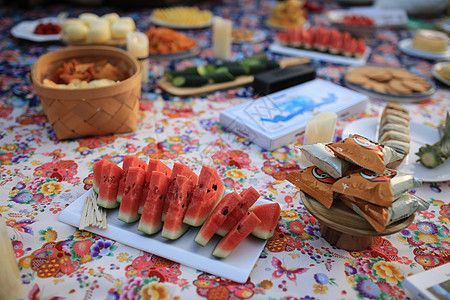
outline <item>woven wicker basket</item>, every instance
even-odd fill
[[[43,106],[45,112],[57,136],[60,140],[88,136],[103,135],[117,133],[133,132],[136,126],[141,90],[141,83],[142,71],[141,64],[127,52],[121,49],[107,46],[76,46],[47,53],[38,58],[32,67],[31,78],[36,92]],[[58,67],[73,58],[77,58],[80,62],[91,62],[107,58],[109,62],[128,74],[128,78],[111,86],[69,90],[49,87],[42,84],[43,80],[53,74]]]

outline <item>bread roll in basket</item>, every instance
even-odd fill
[[[60,140],[89,136],[103,135],[117,133],[133,132],[136,127],[141,90],[142,67],[138,60],[124,50],[108,46],[75,46],[53,51],[40,56],[32,66],[31,75],[31,80],[45,112],[57,136]],[[48,79],[60,66],[74,58],[81,62],[93,62],[107,59],[109,63],[118,68],[126,74],[126,79],[108,86],[78,89],[64,89],[48,86],[43,84],[44,79]]]

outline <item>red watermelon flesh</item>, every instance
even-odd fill
[[[102,172],[101,174],[103,164],[106,160],[105,159],[101,159],[101,160],[96,161],[93,166],[93,189],[98,195],[100,183],[102,179]]]
[[[250,207],[248,211],[255,213],[257,217],[261,220],[261,223],[252,231],[252,235],[262,239],[268,239],[273,236],[281,213],[281,208],[279,204],[275,202]]]
[[[153,172],[156,171],[164,173],[165,175],[170,177],[171,171],[171,169],[159,160],[155,159],[151,159],[148,164],[145,181],[143,186],[143,190],[141,195],[139,207],[139,213],[141,214],[144,208],[145,202],[146,202],[147,196],[149,190],[149,186]]]
[[[130,223],[138,220],[139,218],[138,210],[139,206],[139,202],[142,191],[142,186],[144,182],[146,171],[140,167],[129,167],[126,175],[125,186],[121,201],[118,215],[118,219],[119,219],[125,222]]]
[[[146,171],[148,166],[147,166],[146,162],[145,162],[136,156],[132,155],[125,155],[124,157],[122,169],[124,170],[124,175],[122,179],[119,184],[119,186],[117,198],[117,202],[121,203],[122,199],[122,195],[124,191],[125,187],[125,182],[127,177],[128,169],[131,167],[139,167]]]
[[[197,185],[198,180],[198,176],[186,165],[181,163],[174,163],[171,173],[169,188],[167,194],[163,208],[162,219],[164,221],[168,210],[169,208],[170,203],[172,200],[176,191],[176,183],[177,177],[178,175],[182,175],[188,178],[191,182],[193,186]]]
[[[224,258],[228,256],[262,221],[257,217],[255,213],[251,212],[247,212],[242,218],[219,242],[213,251],[212,255],[220,258]]]
[[[117,195],[119,182],[123,176],[123,170],[118,166],[114,163],[106,160],[102,163],[101,176],[101,181],[99,187],[99,191],[97,199],[97,205],[106,208],[114,208],[118,206],[118,204],[115,200]]]
[[[236,208],[230,213],[228,215],[227,219],[217,231],[216,233],[221,236],[225,236],[244,216],[249,208],[253,205],[260,196],[260,194],[253,187],[249,187],[240,193],[241,199]]]
[[[182,175],[178,175],[175,182],[174,194],[169,206],[162,230],[161,236],[173,240],[178,238],[182,235],[189,229],[189,225],[183,223],[184,216],[192,196],[192,193],[194,186],[188,177]]]
[[[216,207],[212,213],[207,219],[197,234],[194,241],[203,246],[205,246],[212,237],[213,237],[217,230],[223,223],[226,219],[228,214],[232,212],[237,205],[241,199],[240,195],[235,191],[226,195],[225,195]]]
[[[220,177],[215,169],[207,166],[203,166],[198,179],[198,184],[194,189],[191,201],[186,212],[183,222],[192,226],[199,226],[203,224],[222,198],[225,190],[225,186]]]
[[[162,226],[162,209],[167,192],[170,180],[169,176],[163,172],[157,171],[153,171],[150,182],[148,188],[148,192],[138,228],[138,230],[148,234],[153,234],[161,230]]]

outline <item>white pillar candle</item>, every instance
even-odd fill
[[[213,25],[213,54],[215,58],[222,59],[227,59],[231,57],[232,39],[232,21],[224,19],[220,17],[215,17]]]
[[[135,57],[140,60],[142,67],[142,82],[148,82],[149,78],[149,62],[148,58],[149,54],[149,41],[147,36],[145,33],[132,31],[128,33],[126,38],[127,42],[126,47],[127,47],[127,51]]]
[[[14,252],[12,246],[11,241],[8,234],[4,219],[0,216],[0,265],[2,269],[0,273],[0,299],[21,299],[23,295],[23,287],[19,270]]]
[[[309,145],[317,143],[328,143],[333,141],[334,133],[337,120],[337,114],[334,112],[324,111],[326,112],[321,112],[312,117],[308,122],[306,127],[305,134],[304,143]],[[303,166],[307,167],[313,165],[305,158],[303,154],[300,161]]]

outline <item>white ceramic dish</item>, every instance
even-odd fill
[[[448,160],[443,164],[433,169],[426,168],[419,162],[417,162],[418,156],[414,153],[418,152],[418,149],[426,144],[433,144],[439,140],[439,134],[437,129],[421,124],[413,122],[410,122],[410,152],[397,169],[405,173],[410,174],[420,179],[425,182],[437,182],[450,180],[450,160]],[[350,123],[343,131],[342,138],[346,138],[353,134],[359,134],[368,138],[376,141],[377,137],[378,118],[363,118]]]
[[[162,21],[157,19],[150,15],[149,19],[150,23],[156,25],[173,29],[186,29],[184,30],[193,29],[199,29],[208,27],[212,25],[213,23],[213,16],[209,21],[193,25],[184,25],[174,24]]]
[[[245,283],[249,276],[267,241],[249,235],[226,259],[220,259],[212,256],[212,252],[219,239],[217,235],[204,247],[198,244],[194,240],[199,228],[191,227],[183,236],[176,240],[171,240],[161,237],[159,233],[149,236],[137,230],[138,222],[129,224],[118,220],[118,209],[108,210],[107,216],[108,228],[104,230],[94,227],[88,227],[86,230],[114,240],[135,248],[152,253],[170,260],[219,276],[238,282]],[[89,190],[63,210],[59,215],[58,220],[73,226],[78,227],[80,223],[82,211],[85,199],[91,191]],[[260,205],[270,202],[266,200],[258,199],[255,205]]]
[[[330,62],[338,64],[349,65],[364,65],[366,62],[369,55],[371,51],[371,47],[366,47],[366,51],[362,57],[358,58],[341,56],[342,55],[336,55],[315,51],[298,49],[284,46],[278,43],[273,43],[269,48],[272,52],[286,55],[295,56],[300,56],[309,58],[314,60],[318,60]]]
[[[432,71],[433,76],[440,81],[448,86],[450,86],[450,81],[442,77],[438,72],[443,66],[449,64],[448,62],[440,62],[442,63],[438,63],[433,66]]]
[[[414,56],[421,58],[433,60],[450,60],[450,45],[447,50],[448,51],[436,53],[430,52],[421,51],[413,48],[412,45],[412,39],[404,39],[406,40],[401,40],[398,45],[399,49],[405,53],[409,55]]]
[[[49,18],[44,18],[36,20],[26,21],[21,22],[16,25],[11,29],[11,33],[14,37],[28,40],[36,42],[40,42],[59,41],[61,38],[61,34],[47,35],[42,35],[34,33],[35,28],[41,23],[49,23],[47,22],[57,23],[59,18],[53,17],[47,17]]]

